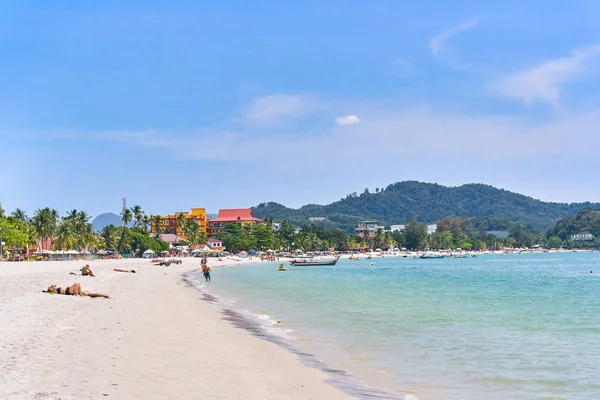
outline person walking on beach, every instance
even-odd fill
[[[211,276],[210,274],[211,270],[207,263],[203,263],[202,265],[202,269],[204,277],[206,282],[210,282],[211,280]]]

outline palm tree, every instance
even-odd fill
[[[21,209],[17,208],[11,215],[15,218],[23,222],[27,222],[28,220],[28,218],[25,211]]]
[[[121,213],[121,220],[123,223],[122,233],[120,238],[118,247],[119,251],[121,251],[123,247],[125,234],[127,227],[132,220],[133,218],[133,214],[131,210],[127,208],[125,208]]]
[[[157,215],[153,217],[153,222],[155,232],[157,235],[162,233],[163,229],[162,222],[162,217],[158,215]]]
[[[37,239],[40,241],[45,241],[53,238],[55,233],[57,229],[58,219],[58,210],[47,208],[36,210],[32,219],[32,223],[36,232]],[[39,248],[39,242],[38,245]]]
[[[178,213],[180,214],[177,214],[176,221],[177,227],[182,231],[186,223],[186,218],[185,214],[181,213]],[[178,231],[174,232],[177,233],[177,232]]]
[[[198,236],[200,232],[200,228],[198,224],[193,220],[190,219],[185,222],[185,224],[183,227],[183,232],[186,237],[187,237],[187,240],[191,246],[198,244]]]
[[[150,216],[144,214],[141,221],[142,227],[143,232],[146,233],[148,232],[149,226],[151,226],[151,220]]]
[[[74,209],[72,210],[67,212],[66,216],[63,218],[68,221],[73,221],[77,219],[78,214],[78,210]]]
[[[130,209],[132,213],[135,220],[134,226],[140,228],[142,227],[143,221],[145,214],[140,205],[135,205]]]
[[[75,223],[71,220],[64,218],[60,225],[58,227],[56,231],[55,246],[62,250],[67,250],[72,248],[76,246],[77,242],[77,233],[75,230]]]

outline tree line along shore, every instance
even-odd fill
[[[541,247],[550,249],[563,248],[600,248],[600,211],[588,208],[561,220],[543,233],[517,223],[508,224],[507,237],[500,237],[489,233],[487,225],[476,218],[445,217],[437,221],[435,233],[428,233],[426,225],[411,219],[402,230],[393,231],[381,229],[369,233],[349,234],[340,229],[327,227],[313,221],[297,227],[287,220],[280,221],[277,231],[273,229],[275,220],[268,216],[259,224],[245,226],[230,224],[215,235],[229,252],[238,252],[243,250],[310,251],[328,250],[343,251],[357,251],[375,249],[405,248],[415,250],[442,250],[459,248],[465,250],[498,250],[506,248],[522,248]],[[2,248],[3,257],[16,254],[22,255],[42,249],[92,251],[107,250],[122,254],[140,254],[149,249],[157,253],[168,250],[170,246],[158,236],[150,233],[154,223],[157,231],[161,224],[157,217],[153,220],[143,210],[141,206],[137,205],[121,212],[122,226],[107,225],[99,232],[95,232],[90,220],[91,216],[84,211],[70,210],[61,217],[57,210],[49,208],[37,209],[31,218],[22,210],[18,209],[9,214],[0,206],[0,237],[4,244]],[[181,218],[180,223],[184,238],[179,245],[192,247],[206,244],[208,239],[195,222]],[[586,233],[586,240],[575,240],[575,236]]]

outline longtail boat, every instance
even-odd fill
[[[325,260],[321,261],[312,259],[306,260],[293,260],[290,262],[292,266],[324,266],[335,265],[339,259],[339,255],[338,257],[332,260]]]

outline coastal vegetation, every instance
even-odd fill
[[[559,221],[551,228],[546,232],[546,237],[556,243],[560,242],[565,244],[567,248],[584,247],[600,247],[600,210],[594,210],[587,208],[574,215],[570,216]],[[592,234],[592,240],[576,240],[573,236],[583,234]]]
[[[277,221],[287,220],[298,226],[308,223],[310,217],[327,217],[323,224],[326,228],[339,228],[350,235],[358,222],[365,219],[381,221],[384,225],[405,224],[412,218],[425,223],[433,223],[447,216],[484,220],[490,230],[503,230],[508,228],[508,223],[517,223],[532,231],[543,232],[559,220],[587,208],[600,208],[600,204],[586,203],[576,203],[572,204],[545,202],[523,195],[481,184],[469,184],[456,187],[449,187],[436,184],[407,181],[392,184],[384,189],[376,188],[373,192],[368,189],[359,194],[354,192],[329,205],[308,204],[298,209],[291,209],[277,203],[263,203],[253,208],[253,215],[259,218],[272,217]],[[496,222],[504,227],[495,227]]]
[[[140,206],[135,206],[122,212],[123,226],[118,228],[113,225],[106,226],[101,232],[96,232],[90,222],[91,218],[87,212],[74,209],[67,212],[61,217],[57,210],[46,207],[35,211],[31,218],[23,210],[17,209],[8,215],[0,205],[0,236],[5,244],[3,247],[4,257],[7,252],[26,254],[30,249],[41,250],[76,250],[82,252],[104,249],[127,253],[138,250],[142,252],[150,248],[157,252],[168,249],[168,244],[157,238],[150,237],[148,233],[149,219],[145,214]],[[127,225],[131,220],[135,221],[134,227],[128,229]]]
[[[235,252],[243,250],[310,251],[334,250],[339,251],[355,251],[375,249],[405,248],[411,250],[442,250],[451,249],[474,250],[535,247],[558,248],[600,247],[600,211],[586,208],[575,214],[562,219],[543,233],[536,232],[532,227],[498,217],[461,218],[454,216],[446,216],[435,221],[436,231],[429,234],[427,225],[412,218],[405,224],[404,229],[391,231],[382,229],[358,235],[347,233],[341,229],[319,222],[310,222],[298,225],[284,219],[274,230],[275,220],[271,215],[264,217],[263,223],[252,225],[229,224],[214,237],[220,240],[228,251]],[[86,212],[74,209],[60,216],[57,210],[49,208],[37,209],[31,218],[23,210],[17,209],[9,214],[0,206],[0,236],[5,244],[4,249],[24,254],[29,249],[42,249],[90,251],[104,249],[120,253],[142,253],[149,248],[157,253],[169,249],[169,244],[150,234],[151,225],[159,232],[162,222],[158,216],[151,220],[138,205],[121,212],[121,226],[105,225],[99,233],[95,231]],[[208,239],[196,222],[182,218],[178,223],[187,239],[180,244],[193,246],[206,244]],[[505,231],[505,235],[499,236],[490,232],[497,230]],[[577,239],[582,234],[592,236],[585,240]]]

